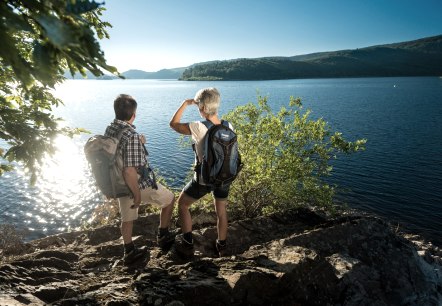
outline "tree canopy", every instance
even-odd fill
[[[81,132],[81,129],[60,127],[58,123],[60,119],[53,116],[52,109],[63,102],[52,95],[51,90],[57,84],[64,80],[63,74],[68,69],[73,76],[77,71],[84,75],[88,69],[96,76],[103,75],[104,70],[119,76],[117,69],[107,64],[98,40],[109,37],[106,29],[110,24],[101,20],[103,8],[101,3],[88,0],[1,0],[0,5],[0,40],[2,45],[0,51],[0,152],[2,159],[0,165],[0,175],[5,171],[10,170],[15,162],[19,162],[30,171],[32,181],[36,180],[39,164],[46,153],[53,153],[55,149],[53,142],[58,134],[71,135]]]

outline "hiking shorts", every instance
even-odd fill
[[[220,200],[227,200],[229,194],[230,184],[220,187],[216,187],[198,184],[195,179],[193,179],[184,187],[183,192],[187,195],[191,197],[196,200],[200,199],[200,198],[209,193],[212,192],[213,195],[215,199]]]
[[[145,189],[141,189],[141,204],[151,204],[161,208],[168,207],[166,206],[171,205],[174,198],[173,192],[166,188],[161,184],[157,183],[158,189],[156,190],[149,187]],[[126,196],[118,199],[121,218],[122,222],[126,222],[136,220],[138,217],[138,208],[130,208],[133,204],[133,198]]]

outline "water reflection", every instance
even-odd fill
[[[440,140],[442,105],[442,84],[438,78],[359,78],[355,79],[299,80],[236,82],[193,82],[142,80],[115,80],[111,81],[83,80],[68,81],[56,89],[57,96],[64,101],[65,105],[55,110],[54,114],[65,119],[68,126],[85,128],[95,134],[103,133],[105,128],[114,118],[112,102],[119,93],[130,93],[139,101],[136,129],[147,136],[151,163],[175,190],[181,190],[187,181],[186,177],[193,159],[191,148],[184,149],[178,145],[177,135],[170,130],[168,120],[184,97],[192,97],[198,89],[215,85],[223,94],[221,114],[237,106],[252,101],[256,101],[257,89],[262,96],[269,95],[269,103],[274,110],[287,103],[290,96],[301,96],[306,109],[313,109],[312,118],[321,116],[349,139],[369,138],[369,145],[364,153],[340,159],[335,165],[334,180],[340,187],[352,189],[351,193],[344,194],[343,199],[352,206],[413,225],[417,232],[427,234],[441,245],[441,180],[442,174],[440,154],[442,144]],[[0,223],[10,223],[21,229],[30,227],[35,231],[28,236],[34,238],[62,231],[69,227],[76,227],[90,218],[92,210],[103,201],[96,191],[81,150],[88,135],[76,138],[60,140],[59,151],[48,164],[44,174],[33,187],[29,186],[29,177],[27,173],[10,172],[0,177]],[[198,113],[190,111],[184,114],[183,121],[199,120]],[[393,88],[392,84],[399,84],[398,88]]]
[[[83,152],[83,145],[79,137],[73,139],[63,136],[59,136],[55,141],[57,149],[55,155],[46,157],[42,167],[42,171],[34,187],[28,188],[18,187],[20,192],[28,199],[29,207],[23,207],[26,212],[24,222],[33,226],[29,230],[41,231],[48,234],[77,227],[86,221],[91,211],[102,200],[96,188],[90,175],[88,165]],[[25,173],[19,173],[20,176],[26,177]],[[34,209],[29,210],[30,206]],[[86,203],[90,205],[83,205]]]

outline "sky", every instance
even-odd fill
[[[269,56],[291,56],[319,52],[361,48],[375,45],[407,41],[442,34],[442,0],[217,0],[104,0],[105,11],[101,19],[110,22],[113,27],[108,29],[111,38],[99,41],[109,65],[116,66],[121,73],[133,68],[151,72],[166,68],[186,67],[199,62],[240,58],[253,58]]]

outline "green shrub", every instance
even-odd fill
[[[256,104],[251,103],[236,108],[223,117],[232,123],[238,135],[239,146],[244,166],[238,177],[232,185],[229,200],[230,204],[228,210],[235,217],[253,217],[267,214],[303,205],[315,205],[331,209],[336,187],[326,183],[325,178],[331,174],[332,168],[329,162],[337,157],[337,153],[350,153],[364,150],[366,139],[349,142],[344,139],[341,133],[332,131],[328,123],[322,119],[312,120],[310,116],[310,110],[303,112],[301,99],[291,97],[288,107],[282,107],[277,113],[273,113],[267,102],[267,97],[259,97]]]

